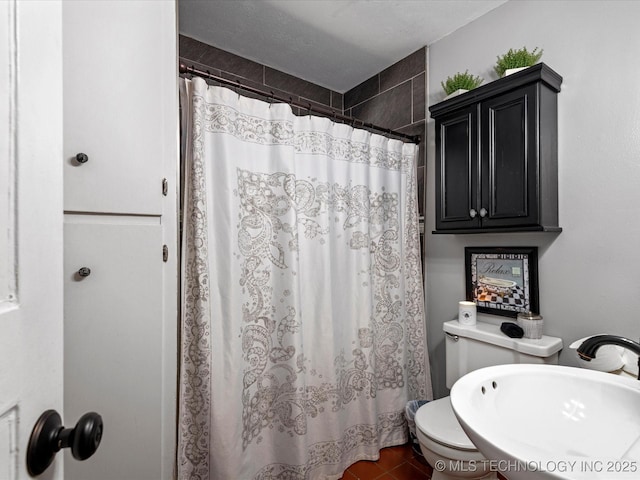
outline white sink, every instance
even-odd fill
[[[515,364],[482,368],[464,376],[453,385],[450,397],[455,414],[466,433],[484,456],[510,480],[551,478],[558,479],[640,479],[640,381],[607,373],[564,366]]]

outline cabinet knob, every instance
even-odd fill
[[[80,277],[88,277],[91,273],[91,272],[90,268],[86,267],[82,267],[77,272]]]
[[[78,153],[75,158],[78,163],[83,164],[87,162],[88,162],[89,158],[87,157],[89,156],[84,153]]]
[[[469,212],[469,214],[471,218],[475,218],[478,212],[474,209],[472,208]]]
[[[480,216],[480,217],[484,218],[487,214],[488,212],[485,208],[481,208],[479,212]]]

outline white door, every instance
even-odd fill
[[[25,457],[30,433],[37,419],[45,410],[54,409],[62,414],[63,400],[63,303],[62,279],[63,225],[62,159],[62,90],[61,5],[59,1],[26,2],[0,1],[0,145],[0,480],[28,479]],[[58,457],[41,478],[63,479],[62,454]]]

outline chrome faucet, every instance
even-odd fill
[[[599,348],[604,345],[617,345],[628,349],[640,356],[640,348],[640,343],[631,340],[623,337],[612,335],[608,335],[604,334],[591,337],[586,340],[578,347],[577,352],[581,359],[586,361],[590,361],[596,357],[596,353]],[[638,362],[639,370],[638,378],[640,381],[640,358],[639,356]]]

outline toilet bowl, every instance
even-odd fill
[[[416,432],[422,452],[427,462],[434,468],[432,480],[477,479],[497,479],[497,473],[490,471],[490,463],[477,449],[462,429],[453,412],[448,396],[424,405],[418,409],[415,416]]]

